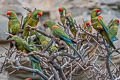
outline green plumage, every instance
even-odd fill
[[[30,18],[32,14],[30,13],[32,12],[29,12],[26,17],[25,17],[23,22],[22,29],[24,29],[25,25]]]
[[[80,57],[82,59],[81,53],[80,55],[79,52],[75,49],[73,45],[74,44],[74,40],[73,42],[66,33],[65,33],[63,28],[58,25],[57,26],[55,22],[51,20],[48,20],[44,22],[45,26],[45,27],[49,27],[52,33],[55,37],[60,39],[64,41],[65,41],[65,43],[77,53]]]
[[[70,26],[70,30],[71,32],[74,36],[75,37],[76,37],[77,31],[77,29],[75,27],[74,21],[72,16],[71,13],[67,12],[66,14],[67,22],[68,22]]]
[[[119,19],[112,19],[108,24],[107,28],[108,27],[109,34],[112,41],[114,41],[116,38],[116,36],[118,32],[119,21],[118,23]],[[118,21],[117,22],[117,20],[118,20]]]
[[[35,47],[30,47],[28,43],[23,39],[17,36],[14,36],[10,38],[10,40],[14,45],[15,43],[15,47],[18,48],[16,49],[27,53],[34,51],[38,51],[39,50]],[[40,66],[40,62],[38,58],[39,57],[34,56],[36,55],[30,55],[32,56],[27,56],[31,59],[32,63],[33,69],[37,69],[41,71],[42,71]]]
[[[60,19],[63,25],[65,24],[66,18],[65,20],[66,12],[67,12],[66,8],[62,7],[61,6],[61,11],[59,10],[60,15]],[[59,9],[60,9],[60,8],[59,7]]]
[[[111,39],[110,38],[107,26],[105,25],[103,20],[101,16],[99,16],[97,11],[95,10],[97,9],[93,9],[91,12],[91,22],[93,26],[93,28],[97,31],[102,35],[109,45],[115,49],[115,47]]]
[[[49,39],[48,41],[44,35],[40,35],[40,42],[43,47],[47,46],[49,42]],[[58,49],[52,44],[50,47],[50,51],[54,51]]]
[[[91,34],[92,34],[93,29],[89,21],[90,20],[85,20],[83,25],[82,23],[82,28],[87,32]],[[83,32],[84,33],[81,33],[82,38],[85,38],[87,34]],[[88,23],[89,23],[89,24],[88,25]]]
[[[11,17],[9,17],[8,28],[8,32],[12,34],[13,35],[14,35],[18,34],[20,29],[20,25],[19,21],[15,12],[11,11],[9,12],[11,12],[9,16]]]
[[[26,18],[25,21],[26,23],[24,25],[23,37],[25,40],[28,35],[33,35],[34,33],[34,31],[30,30],[27,28],[25,27],[28,25],[32,27],[36,27],[38,23],[40,20],[40,15],[38,18],[38,13],[40,13],[41,12],[42,14],[42,11],[38,9],[37,10],[35,9],[32,13],[31,11],[31,16],[26,22]]]

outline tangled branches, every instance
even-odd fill
[[[114,56],[112,56],[112,54],[117,52],[119,49],[110,50],[106,44],[106,42],[102,36],[97,33],[98,34],[94,33],[94,34],[89,32],[85,29],[75,22],[71,22],[70,20],[67,21],[70,21],[63,25],[64,24],[58,23],[58,24],[63,27],[65,32],[69,35],[72,40],[77,43],[75,46],[75,47],[80,55],[82,55],[82,61],[78,55],[60,39],[56,38],[52,35],[48,34],[44,31],[36,28],[34,28],[28,25],[27,25],[26,29],[27,28],[30,30],[34,30],[39,33],[49,38],[50,40],[48,44],[39,51],[31,51],[28,53],[23,52],[18,50],[15,48],[6,49],[5,47],[6,51],[5,54],[0,56],[0,58],[4,58],[4,61],[0,70],[3,72],[3,70],[7,70],[9,68],[13,69],[10,71],[8,71],[10,75],[16,72],[17,71],[25,71],[38,74],[41,80],[75,80],[79,79],[86,80],[84,79],[91,80],[110,80],[108,79],[115,80],[119,80],[120,76],[120,69],[119,71],[120,66],[116,65],[110,58],[110,57],[114,58]],[[27,57],[33,55],[37,56],[40,62],[40,65],[42,69],[42,71],[40,71],[37,69],[32,69],[31,66],[25,65],[26,63],[30,64],[31,60]],[[75,25],[76,33],[77,34],[73,35],[69,28],[71,23]],[[59,48],[61,45],[63,49],[61,50],[58,49],[54,51],[50,51],[50,47],[51,47],[54,42],[57,46],[54,47]],[[15,57],[13,57],[13,54],[15,54]],[[38,45],[41,46],[43,45]]]

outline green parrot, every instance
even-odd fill
[[[112,19],[108,24],[107,28],[108,27],[109,34],[112,41],[114,41],[118,38],[116,36],[118,32],[119,20],[120,19]]]
[[[39,38],[40,36],[40,42],[43,47],[46,47],[44,46],[48,45],[49,41],[49,39],[48,41],[44,35],[40,35]],[[51,50],[52,52],[57,50],[57,48],[52,44],[50,48],[50,52]]]
[[[87,32],[91,34],[92,34],[93,30],[93,29],[89,21],[90,20],[86,20],[85,20],[83,25],[82,23],[82,28]],[[82,33],[81,35],[83,39],[84,38],[86,37],[86,33]]]
[[[115,49],[116,49],[111,39],[110,40],[109,32],[107,27],[104,23],[103,18],[100,16],[99,16],[101,12],[101,10],[99,9],[93,9],[91,12],[91,21],[93,28],[97,31],[102,35],[109,45]]]
[[[71,48],[78,54],[81,59],[82,59],[81,53],[80,55],[79,52],[74,48],[74,44],[75,42],[70,39],[69,36],[65,33],[63,28],[58,25],[57,26],[55,22],[51,20],[48,20],[44,22],[43,26],[47,28],[48,27],[49,27],[53,35],[57,38],[61,39],[62,40]]]
[[[13,11],[9,11],[8,10],[7,15],[9,19],[8,26],[8,32],[13,35],[17,35],[19,33],[20,27],[20,23],[15,12]]]
[[[77,29],[75,27],[74,21],[72,16],[70,12],[67,12],[66,15],[67,21],[65,22],[68,22],[70,26],[70,30],[71,32],[74,36],[75,37],[76,37],[77,31]]]
[[[65,20],[66,12],[67,12],[66,8],[62,7],[58,8],[58,10],[60,15],[60,19],[63,25],[65,24],[66,18]]]
[[[35,38],[33,42],[36,44],[41,45],[43,46],[41,47],[43,48],[39,47],[40,49],[44,48],[47,44],[48,46],[49,40],[47,40],[47,37],[37,32],[35,32],[36,37]],[[58,49],[52,44],[49,49],[51,52],[56,51]]]
[[[41,10],[37,9],[35,9],[31,14],[31,16],[28,20],[24,25],[26,25],[24,27],[23,34],[23,38],[26,39],[30,32],[30,35],[34,34],[34,31],[30,30],[27,28],[25,27],[28,25],[32,27],[38,26],[37,25],[40,20],[40,16],[42,16],[42,14],[43,14]]]
[[[30,47],[28,43],[23,39],[18,36],[14,36],[10,38],[10,42],[11,42],[15,45],[16,49],[27,53],[34,51],[38,51],[38,49],[34,46],[35,47]],[[28,56],[32,62],[32,67],[33,69],[37,69],[41,71],[42,73],[42,70],[40,66],[40,60],[38,59],[39,58],[34,55],[29,55],[31,56]],[[34,76],[34,73],[33,74]]]
[[[22,29],[24,29],[26,23],[30,18],[32,14],[30,13],[32,12],[29,12],[26,17],[25,17],[23,22]]]
[[[9,19],[8,26],[8,33],[12,34],[13,35],[18,35],[19,33],[20,27],[20,23],[15,12],[13,11],[9,11],[8,10],[7,15]],[[10,48],[14,47],[13,46],[13,45],[14,44],[10,43]],[[11,36],[8,36],[7,39],[8,40]]]
[[[25,78],[27,79],[23,79],[26,80],[33,80],[30,78]]]

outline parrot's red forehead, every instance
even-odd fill
[[[42,12],[38,12],[38,15],[42,16],[44,14]]]
[[[58,12],[59,10],[61,13],[62,9],[63,8],[58,8]]]
[[[41,24],[45,27],[46,27],[46,23]]]
[[[89,25],[90,24],[88,20],[86,23],[86,25]]]
[[[101,10],[100,9],[96,9],[96,12],[100,12]]]
[[[33,80],[31,78],[27,78],[27,80]]]
[[[11,13],[11,11],[9,11],[8,10],[7,15],[10,15]]]
[[[115,20],[119,23],[119,19]]]

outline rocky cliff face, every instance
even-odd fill
[[[57,9],[58,7],[63,6],[67,8],[72,14],[75,19],[76,19],[78,23],[82,23],[82,19],[84,18],[85,19],[90,19],[90,13],[89,13],[92,8],[97,8],[97,7],[102,9],[103,11],[102,15],[105,22],[108,23],[108,20],[109,22],[111,18],[120,18],[120,0],[0,0],[0,43],[4,43],[2,42],[6,39],[7,35],[4,33],[7,32],[8,22],[8,20],[6,16],[6,12],[9,10],[12,10],[16,12],[20,20],[22,15],[24,15],[22,16],[26,15],[27,11],[22,7],[27,7],[31,9],[32,11],[35,7],[36,8],[43,10],[45,13],[43,18],[41,19],[43,20],[49,18],[53,19],[57,21],[59,21],[59,15]],[[14,76],[8,78],[8,76],[7,72],[5,72],[0,74],[0,80],[18,80],[18,79],[18,77],[14,77]],[[0,49],[0,50],[1,55],[4,51],[5,53],[4,49]],[[116,42],[115,43],[117,47],[119,46],[118,41]],[[23,80],[24,79],[19,79],[19,80]],[[118,37],[120,34],[119,32]],[[120,38],[119,36],[118,38]],[[7,46],[6,44],[5,46]]]

